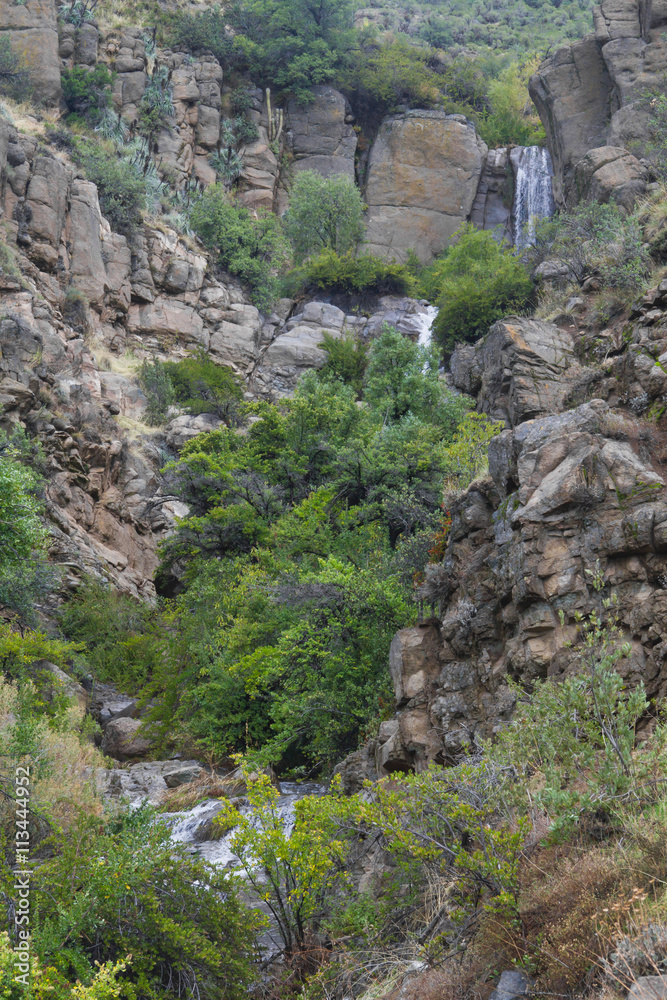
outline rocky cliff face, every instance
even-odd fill
[[[667,454],[663,433],[652,422],[636,418],[666,393],[667,381],[660,359],[667,346],[660,288],[646,295],[626,351],[621,344],[601,366],[582,357],[585,330],[516,318],[497,323],[483,342],[458,348],[451,365],[456,386],[476,396],[479,410],[506,422],[507,429],[490,443],[488,476],[473,483],[451,506],[452,524],[444,560],[428,567],[421,594],[433,617],[396,635],[389,655],[397,708],[395,719],[382,724],[378,739],[341,767],[350,789],[364,776],[423,768],[430,761],[448,762],[473,744],[477,736],[490,736],[511,714],[515,700],[508,679],[530,686],[534,679],[564,675],[578,663],[576,613],[587,614],[599,606],[591,575],[600,567],[610,594],[618,596],[623,633],[633,651],[619,666],[630,686],[643,680],[652,699],[667,694]]]
[[[606,201],[613,197],[629,208],[645,189],[648,174],[637,159],[647,135],[648,112],[640,99],[646,91],[660,86],[667,63],[667,49],[664,37],[667,9],[661,0],[603,0],[594,11],[595,32],[583,40],[560,50],[543,64],[530,83],[530,92],[547,132],[549,147],[554,162],[556,199],[561,204],[573,204],[586,196]]]

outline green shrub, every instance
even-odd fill
[[[228,20],[222,15],[220,7],[216,6],[198,13],[180,13],[175,20],[168,39],[170,46],[175,49],[183,49],[195,52],[202,50],[211,51],[226,71],[230,70],[242,61],[242,55],[234,45],[234,40],[227,28]]]
[[[242,422],[244,412],[243,397],[243,389],[237,377],[229,368],[216,364],[202,351],[199,355],[176,362],[166,362],[164,368],[173,388],[175,402],[192,414],[213,413],[230,426],[235,426]]]
[[[113,84],[114,76],[103,63],[99,63],[92,69],[82,66],[62,70],[61,77],[63,99],[70,115],[75,116],[89,126],[94,128],[99,124],[111,102],[111,88]]]
[[[289,248],[283,233],[280,220],[272,212],[262,212],[257,216],[244,206],[234,203],[220,185],[213,185],[194,203],[190,211],[190,219],[193,228],[206,247],[215,252],[220,265],[249,285],[254,303],[267,312],[278,294],[278,274],[289,261]]]
[[[63,22],[74,24],[77,28],[94,19],[95,13],[99,0],[62,0],[58,4],[58,16]]]
[[[498,77],[488,82],[488,96],[489,110],[475,117],[477,128],[480,136],[490,148],[511,145],[546,145],[546,135],[530,101],[526,84],[520,75],[518,65],[513,63],[502,71]]]
[[[429,51],[414,45],[403,35],[396,35],[355,48],[339,78],[340,87],[350,96],[359,115],[373,124],[378,124],[383,116],[407,105],[414,107],[435,107],[441,102],[441,89],[439,77],[429,65]]]
[[[101,212],[108,220],[113,230],[131,238],[142,221],[142,215],[147,203],[147,188],[145,179],[135,163],[127,156],[121,155],[107,146],[80,142],[77,147],[75,158],[82,167],[88,179],[97,185]]]
[[[360,398],[363,390],[363,382],[368,362],[368,346],[354,335],[349,333],[337,338],[326,332],[320,345],[327,355],[327,360],[318,373],[318,377],[323,380],[338,379],[344,383],[352,386]]]
[[[184,848],[171,841],[168,829],[144,809],[106,824],[91,816],[79,815],[70,836],[57,831],[50,840],[51,856],[36,867],[31,883],[34,902],[33,947],[41,959],[70,979],[94,974],[94,962],[113,962],[133,956],[122,978],[126,997],[160,997],[197,996],[204,1000],[243,1000],[253,979],[251,960],[258,915],[240,904],[234,883],[222,872],[187,854]]]
[[[149,629],[156,610],[91,578],[86,580],[73,597],[64,603],[59,613],[59,621],[64,634],[70,639],[84,644],[85,650],[81,666],[89,670],[99,680],[116,684],[122,690],[131,693],[144,687],[150,677],[159,656],[159,641]]]
[[[339,255],[354,251],[363,238],[364,232],[363,216],[365,208],[359,190],[351,179],[341,174],[325,177],[315,171],[307,170],[297,175],[291,191],[288,211],[284,220],[285,230],[292,243],[297,261],[324,250],[332,250]]]
[[[13,51],[9,34],[0,34],[0,96],[5,96],[17,101],[28,100],[32,93],[32,87],[29,75],[20,57]]]
[[[287,278],[287,286],[293,293],[299,290],[316,289],[350,294],[361,293],[410,295],[415,292],[416,282],[408,267],[395,261],[386,261],[369,253],[356,255],[351,252],[340,255],[333,250],[325,250],[317,256],[309,259]]]
[[[606,288],[631,293],[642,287],[650,273],[650,251],[644,240],[642,230],[637,216],[627,216],[617,205],[586,202],[579,205],[573,210],[543,221],[537,225],[534,245],[527,251],[527,259],[533,268],[547,259],[566,265],[572,277],[581,283],[589,275],[599,276]]]
[[[145,414],[146,422],[153,426],[159,426],[165,423],[169,407],[173,405],[176,397],[173,386],[165,365],[156,358],[152,363],[147,360],[143,360],[139,375],[139,383],[145,394],[148,402]]]
[[[434,331],[441,346],[450,352],[459,341],[472,341],[485,334],[493,323],[509,313],[522,311],[527,308],[532,291],[532,282],[523,263],[507,245],[498,243],[490,232],[476,229],[468,223],[457,232],[457,241],[443,256],[426,269],[423,279],[425,294],[439,306],[439,312],[434,324]]]
[[[168,128],[174,117],[174,108],[171,87],[169,83],[169,72],[167,66],[155,66],[144,91],[138,110],[138,130],[150,143],[161,130]]]

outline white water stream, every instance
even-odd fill
[[[438,311],[437,307],[430,305],[425,307],[423,312],[418,313],[414,317],[415,324],[419,330],[418,344],[423,347],[429,347],[432,339],[432,325],[437,315]]]
[[[555,210],[552,185],[553,168],[550,155],[547,149],[539,146],[515,147],[510,154],[515,177],[515,188],[512,215],[512,226],[515,245],[520,248],[528,246],[534,241],[536,224],[538,220],[552,216]]]
[[[186,845],[189,851],[206,860],[217,867],[225,868],[236,864],[238,859],[233,852],[231,846],[235,831],[233,829],[219,839],[210,839],[211,821],[221,808],[218,799],[208,799],[189,810],[177,813],[163,814],[161,819],[171,827],[171,837],[173,841]],[[310,781],[301,782],[281,782],[277,810],[281,818],[285,832],[289,835],[293,826],[296,802],[305,797],[312,795],[324,795],[328,789],[326,785]],[[252,808],[247,805],[241,805],[239,810],[242,815],[252,815]]]

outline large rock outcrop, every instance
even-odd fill
[[[305,106],[292,99],[287,105],[287,128],[296,171],[313,170],[327,177],[337,174],[343,174],[354,180],[357,137],[352,124],[354,120],[349,104],[341,93],[330,86],[315,86],[313,90],[313,101]]]
[[[406,260],[409,249],[414,249],[422,260],[427,261],[445,249],[456,229],[470,216],[487,154],[487,147],[477,135],[474,126],[461,115],[448,115],[443,112],[415,110],[385,119],[373,144],[370,156],[365,197],[369,207],[366,238],[369,250],[384,257]]]
[[[616,198],[628,208],[645,188],[645,179],[633,154],[641,155],[641,148],[646,139],[649,110],[643,97],[648,90],[660,86],[667,67],[667,43],[664,38],[667,10],[662,2],[644,2],[640,0],[603,0],[594,10],[595,33],[580,41],[560,50],[543,64],[530,81],[530,92],[545,127],[556,174],[555,197],[560,204],[571,203],[581,197],[597,197],[594,190],[581,189],[581,175],[590,171],[590,164],[578,165],[593,150],[606,145],[614,148],[614,177],[609,170],[601,188],[604,199]]]

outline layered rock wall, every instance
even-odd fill
[[[660,87],[667,65],[667,44],[664,37],[667,13],[664,3],[639,0],[604,0],[594,11],[595,32],[583,40],[560,50],[546,61],[530,81],[530,92],[545,127],[556,173],[555,196],[559,204],[573,204],[585,197],[603,201],[617,200],[629,209],[646,185],[646,173],[637,159],[648,134],[649,111],[645,95],[649,91]],[[593,156],[590,151],[605,146],[611,147],[609,154]]]

